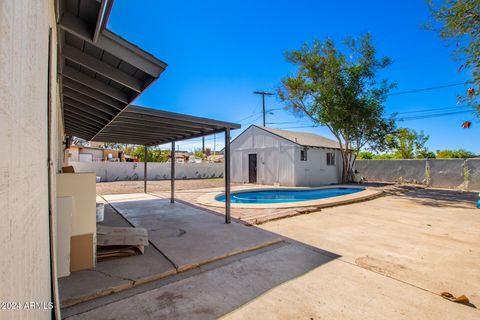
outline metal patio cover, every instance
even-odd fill
[[[205,135],[239,127],[238,125],[129,105],[160,76],[167,66],[167,64],[110,31],[106,27],[109,15],[113,4],[113,0],[57,0],[56,5],[59,30],[58,38],[60,82],[62,94],[63,112],[66,135],[79,137],[86,140],[148,145],[153,145]]]
[[[228,129],[235,129],[240,128],[240,125],[232,123],[191,116],[136,106],[129,105],[112,121],[97,133],[92,141],[100,141],[144,145],[149,146],[162,144],[222,132]]]

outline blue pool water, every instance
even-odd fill
[[[256,204],[268,204],[277,203],[296,202],[322,199],[355,193],[365,190],[362,188],[338,188],[331,188],[317,189],[303,190],[287,189],[265,190],[231,192],[231,203]],[[216,197],[217,201],[225,202],[225,195],[220,195]]]

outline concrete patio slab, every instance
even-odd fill
[[[94,312],[83,313],[78,317],[71,317],[75,319],[171,319],[213,319],[225,314],[278,285],[306,273],[322,264],[329,262],[336,258],[297,246],[287,245],[278,249],[243,260],[248,262],[244,264],[237,262],[176,282],[104,307],[97,308]]]
[[[456,296],[465,294],[473,304],[480,308],[480,210],[475,208],[476,194],[449,190],[427,189],[412,189],[399,187],[392,195],[361,203],[326,209],[320,212],[271,222],[261,226],[261,228],[289,237],[318,248],[335,252],[341,255],[343,260],[369,270],[410,284],[437,294],[446,291]]]
[[[325,253],[305,245],[292,244],[257,255],[148,291],[67,318],[71,320],[96,319],[110,320],[119,319],[214,319],[218,318],[231,319],[423,319],[478,319],[478,310],[453,303],[429,292],[359,267],[353,264],[335,258],[332,253]]]
[[[113,293],[127,289],[133,286],[159,279],[176,273],[174,266],[158,251],[153,246],[147,246],[143,255],[138,255],[126,257],[111,259],[99,262],[94,270],[86,270],[72,273],[70,276],[59,279],[59,283],[61,303],[63,308]],[[111,207],[105,206],[105,220],[100,224],[108,226],[125,227],[132,227],[124,218],[113,211]]]
[[[273,246],[224,259],[148,284],[146,289],[142,286],[100,299],[101,303],[85,308],[70,309],[67,319],[182,319],[186,318],[205,319],[219,318],[232,319],[415,319],[478,319],[480,278],[478,273],[480,257],[478,246],[480,239],[480,216],[475,206],[477,194],[472,193],[401,186],[395,186],[386,191],[386,196],[371,201],[326,209],[319,212],[267,223],[259,227],[285,237],[285,241]],[[455,303],[440,297],[442,290],[457,296],[464,294],[470,299],[470,306]],[[175,281],[168,280],[186,274]]]
[[[132,280],[115,277],[92,270],[76,271],[69,276],[58,279],[60,301],[61,299],[61,308],[65,308],[79,303],[87,301],[123,290],[124,290],[132,286]]]
[[[162,199],[156,196],[146,194],[136,195],[109,195],[103,197],[134,226],[149,229],[149,240],[167,256],[177,267],[177,271],[183,271],[210,262],[240,253],[257,249],[277,243],[282,241],[280,237],[256,228],[249,227],[238,223],[225,224],[223,218],[200,209],[181,203],[171,204],[169,199]]]

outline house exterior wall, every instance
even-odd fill
[[[0,243],[2,243],[2,253],[0,257],[0,302],[52,302],[51,294],[49,218],[48,167],[49,164],[54,176],[63,159],[59,151],[62,147],[62,133],[59,97],[56,80],[56,30],[54,2],[46,0],[31,1],[27,0],[0,1],[0,89],[0,143],[3,153],[9,156],[0,158],[0,202],[2,206],[2,222],[0,226]],[[50,319],[51,310],[44,310],[1,310],[0,318],[5,319]],[[48,141],[47,137],[48,117],[48,78],[49,70],[51,81],[51,134],[52,138],[51,153],[51,163],[48,164]],[[50,26],[52,28],[51,55],[51,67],[48,71],[49,48],[48,42]],[[55,185],[54,178],[52,184],[54,191]]]
[[[69,162],[72,161],[78,162],[79,160],[80,149],[76,148],[72,148],[68,149],[68,151],[69,156],[68,159]]]
[[[92,156],[92,160],[95,161],[101,161],[108,155],[104,154],[104,150],[85,147],[85,148],[80,149],[79,152],[81,154],[91,154]],[[114,154],[111,156],[115,158]]]
[[[312,186],[310,187],[332,184],[338,184],[341,180],[341,155],[340,150],[316,148],[308,148],[307,153],[307,161],[300,161],[300,153],[303,148],[297,145],[295,155],[295,185],[298,186]],[[327,166],[327,153],[331,152],[335,154],[335,165]]]
[[[249,159],[249,154],[257,153],[257,183],[262,184],[278,184],[286,186],[293,186],[295,182],[294,160],[296,149],[295,144],[256,127],[250,127],[233,141],[231,145],[231,176],[233,182],[248,183],[249,179],[248,173]]]

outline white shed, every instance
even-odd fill
[[[231,142],[231,149],[232,181],[241,183],[276,184],[283,186],[316,186],[341,183],[342,163],[340,150],[337,142],[312,133],[288,131],[251,125]]]

